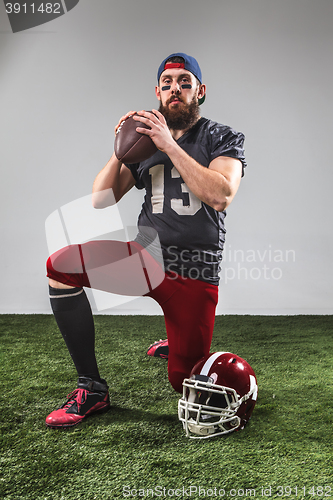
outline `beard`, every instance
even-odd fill
[[[170,97],[164,106],[161,101],[160,103],[159,110],[166,120],[168,127],[173,130],[185,130],[190,128],[198,121],[199,117],[199,106],[197,98],[194,96],[192,100],[189,105],[184,102],[179,95]],[[174,108],[169,108],[169,104],[176,97],[183,103],[179,110],[178,106]]]

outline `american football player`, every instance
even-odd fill
[[[93,241],[67,247],[50,256],[47,263],[51,307],[78,373],[78,385],[61,407],[51,412],[46,419],[46,425],[53,428],[64,428],[75,425],[94,412],[107,410],[110,404],[107,381],[100,376],[95,354],[94,344],[95,336],[93,315],[83,287],[90,287],[110,292],[145,296],[159,302],[164,314],[167,334],[168,378],[174,389],[182,394],[184,379],[188,378],[194,365],[203,357],[209,355],[218,298],[219,271],[225,237],[225,222],[226,210],[237,192],[246,164],[244,153],[244,135],[230,127],[200,116],[200,106],[205,99],[206,89],[198,62],[186,53],[174,53],[164,59],[158,68],[155,92],[160,107],[151,111],[138,111],[134,118],[138,123],[137,131],[150,137],[157,147],[157,152],[147,160],[136,164],[122,164],[114,154],[96,177],[93,187],[93,206],[101,209],[110,204],[106,195],[111,189],[116,203],[133,187],[145,190],[145,198],[138,220],[138,232],[135,240],[129,242],[105,241]],[[119,120],[116,130],[135,111],[130,111]],[[140,127],[141,122],[150,128]]]

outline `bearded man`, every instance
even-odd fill
[[[169,381],[175,390],[182,393],[182,383],[198,360],[209,354],[213,331],[218,294],[219,273],[225,234],[224,221],[227,207],[235,196],[246,165],[243,146],[244,135],[225,125],[200,117],[199,107],[205,99],[206,91],[198,61],[182,52],[169,55],[159,66],[155,94],[160,103],[159,110],[140,111],[133,117],[138,123],[137,131],[150,137],[158,149],[152,157],[138,164],[122,164],[114,154],[97,176],[93,186],[93,203],[96,209],[111,205],[110,190],[116,203],[133,187],[145,190],[145,199],[139,216],[137,237],[131,242],[94,241],[65,248],[50,257],[47,264],[51,306],[78,373],[78,384],[65,403],[46,418],[46,426],[53,428],[63,428],[75,425],[94,412],[107,410],[110,404],[107,382],[100,377],[94,350],[94,325],[91,309],[83,287],[90,287],[121,294],[147,296],[157,301],[163,310],[168,340],[154,345],[149,353],[167,352]],[[122,122],[135,113],[131,111],[122,117],[115,129],[116,133]],[[140,127],[141,122],[150,128]]]

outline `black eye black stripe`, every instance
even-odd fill
[[[191,89],[192,87],[192,85],[190,84],[185,84],[181,85],[181,88],[184,89]],[[163,91],[169,90],[171,87],[171,85],[167,85],[165,86],[164,86],[160,89]]]

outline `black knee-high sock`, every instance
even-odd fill
[[[95,334],[94,323],[91,308],[87,296],[82,288],[62,289],[53,288],[49,286],[50,300],[55,319],[61,332],[78,373],[78,375],[100,380],[95,354]]]

